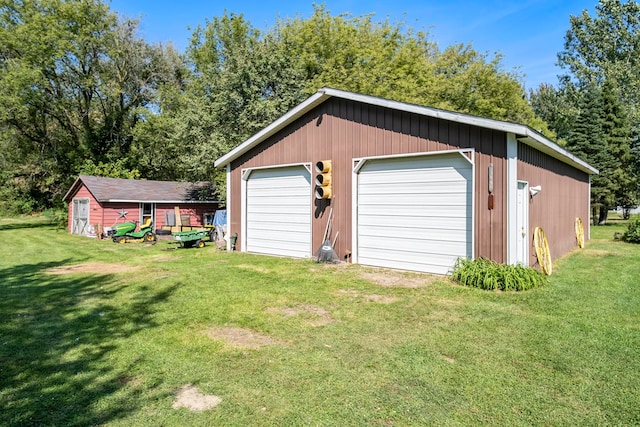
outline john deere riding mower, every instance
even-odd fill
[[[130,221],[118,224],[114,226],[110,233],[113,242],[122,244],[131,241],[141,241],[154,244],[157,240],[157,237],[152,228],[152,221],[149,217],[145,223],[141,225],[138,231],[136,231],[137,220],[136,222]]]

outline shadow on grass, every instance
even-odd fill
[[[116,347],[114,340],[156,326],[150,316],[173,292],[175,287],[140,288],[137,292],[127,289],[132,296],[125,304],[115,305],[111,300],[125,289],[113,275],[52,275],[44,273],[46,269],[68,264],[64,262],[30,264],[0,269],[0,288],[3,296],[0,302],[0,398],[2,409],[0,413],[0,425],[60,425],[71,426],[98,425],[120,418],[137,409],[135,396],[141,391],[127,385],[136,360],[129,361],[130,366],[119,366],[109,358]]]
[[[49,221],[31,221],[27,222],[12,222],[8,223],[0,224],[0,231],[7,230],[32,229],[43,228],[55,228],[58,226],[54,223]]]

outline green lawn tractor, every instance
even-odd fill
[[[123,244],[130,241],[140,241],[148,243],[155,244],[158,238],[152,228],[152,221],[150,218],[145,221],[136,232],[137,221],[129,221],[115,225],[111,232],[111,237],[114,242]]]

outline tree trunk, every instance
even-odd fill
[[[604,205],[601,205],[599,209],[599,213],[598,224],[601,225],[607,224],[606,223],[608,215],[608,210],[609,212],[608,206]]]

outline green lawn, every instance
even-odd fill
[[[326,266],[307,260],[294,260],[221,252],[211,246],[201,249],[177,249],[163,240],[153,247],[134,243],[124,245],[67,235],[39,218],[0,220],[0,418],[0,425],[245,426],[321,425],[325,426],[504,425],[639,425],[640,417],[640,246],[612,241],[613,232],[625,230],[622,224],[592,228],[592,242],[555,263],[549,286],[521,293],[488,292],[454,285],[445,278],[353,266]],[[216,408],[198,412],[173,407],[179,389],[190,384],[222,401]]]

